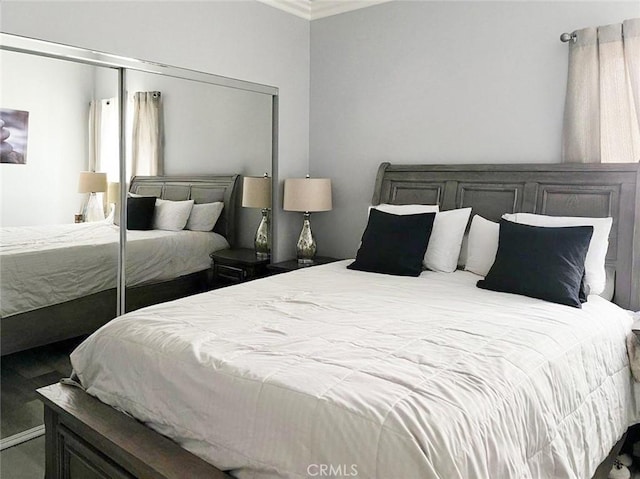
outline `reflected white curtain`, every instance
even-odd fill
[[[569,66],[563,130],[563,161],[581,163],[640,162],[640,18],[624,21],[623,23],[579,30],[575,32],[576,39],[569,44]]]
[[[89,131],[89,159],[88,170],[107,173],[107,183],[119,182],[119,132],[118,103],[116,98],[91,100],[88,125]],[[96,193],[98,201],[106,207],[108,202],[107,195],[100,193]]]
[[[114,182],[118,181],[119,175],[119,159],[118,104],[116,98],[91,100],[89,118],[89,162],[88,169],[91,171],[98,171],[107,173],[107,181]]]
[[[154,176],[163,174],[163,127],[161,93],[157,92],[136,92],[133,96],[133,118],[131,160],[131,176],[142,175],[150,175]]]

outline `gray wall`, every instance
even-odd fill
[[[309,22],[255,1],[177,2],[150,2],[2,1],[0,27],[3,32],[27,36],[213,73],[220,75],[277,86],[280,92],[280,115],[279,170],[281,178],[304,175],[308,172],[309,106]],[[299,232],[298,218],[281,214],[277,222],[278,240],[274,248],[275,257],[285,258],[295,254],[295,239]]]
[[[332,177],[334,184],[334,211],[316,214],[312,220],[321,255],[354,256],[363,227],[377,167],[381,161],[418,163],[555,162],[560,159],[560,137],[567,63],[567,46],[558,41],[559,33],[587,26],[613,23],[640,15],[639,2],[392,2],[309,22],[254,1],[192,2],[27,2],[3,1],[0,28],[4,31],[190,68],[280,87],[280,178],[311,175]],[[293,256],[301,222],[300,214],[283,212],[277,221],[278,239],[274,249],[276,260]]]
[[[93,97],[94,83],[97,67],[11,52],[1,51],[0,56],[0,107],[29,112],[26,164],[0,164],[0,226],[48,225],[74,222],[74,214],[80,213],[87,196],[77,193],[79,172],[88,169],[87,152],[87,126],[90,101]]]
[[[311,22],[311,81],[310,168],[312,176],[332,177],[334,187],[334,211],[313,215],[312,223],[321,254],[349,258],[355,254],[366,219],[366,207],[370,203],[377,166],[384,161],[403,163],[542,163],[560,161],[561,131],[567,68],[567,45],[559,42],[559,35],[579,28],[620,22],[625,19],[640,16],[640,2],[437,2],[397,1]]]
[[[231,172],[249,176],[261,176],[266,172],[271,174],[272,128],[272,97],[269,95],[154,74],[132,71],[127,74],[127,91],[129,96],[138,91],[162,91],[162,99],[164,123],[164,173],[169,175],[225,174]],[[256,230],[261,219],[260,209],[238,207],[237,246],[253,248]],[[127,119],[132,123],[132,116]]]

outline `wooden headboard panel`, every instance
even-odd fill
[[[132,178],[129,190],[132,193],[148,196],[155,196],[162,199],[177,201],[193,199],[197,204],[224,201],[224,209],[214,228],[214,232],[224,235],[232,248],[236,243],[236,213],[238,206],[238,175],[208,175],[206,176],[136,176]]]
[[[640,309],[640,164],[599,164],[439,165],[398,165],[382,163],[378,172],[372,204],[388,203],[395,204],[439,204],[442,210],[472,206],[473,213],[497,222],[504,213],[526,212],[557,216],[613,217],[607,258],[607,268],[611,278],[616,277],[613,301],[622,307],[636,311]]]

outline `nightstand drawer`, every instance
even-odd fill
[[[217,251],[211,254],[213,279],[212,280],[212,287],[218,287],[235,283],[239,283],[263,277],[269,274],[267,267],[270,259],[257,257],[254,251],[250,249],[237,248],[239,249],[229,249]]]
[[[246,280],[247,276],[247,271],[242,268],[228,265],[218,264],[214,266],[214,274],[218,277],[226,279],[233,281],[241,282]]]

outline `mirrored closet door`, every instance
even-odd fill
[[[195,292],[211,287],[211,253],[223,249],[254,248],[254,238],[261,219],[261,208],[241,207],[243,176],[272,176],[272,95],[220,85],[204,81],[139,71],[128,71],[126,77],[126,167],[129,193],[127,200],[131,211],[149,200],[137,196],[158,196],[151,224],[128,224],[126,273],[127,295],[127,309],[184,295],[190,289]],[[146,292],[138,286],[162,281],[162,286]]]
[[[42,403],[35,398],[34,390],[69,375],[71,368],[67,354],[77,343],[76,332],[82,334],[116,316],[116,290],[118,274],[118,228],[106,221],[108,213],[107,185],[119,177],[119,73],[116,68],[52,57],[35,52],[2,50],[0,56],[0,332],[2,339],[1,383],[2,415],[0,434],[3,448],[11,445],[10,439],[38,430],[42,423]],[[95,124],[93,118],[99,108],[110,112],[116,128]],[[100,98],[111,98],[108,104],[100,105]],[[82,326],[83,317],[91,318]]]
[[[2,419],[0,449],[43,434],[41,403],[35,399],[35,389],[72,373],[68,353],[86,336],[118,314],[150,304],[207,290],[211,269],[210,252],[222,248],[254,248],[255,234],[265,209],[271,210],[271,187],[259,202],[250,201],[242,208],[243,177],[277,176],[278,89],[274,87],[0,33],[0,228],[0,331]]]

